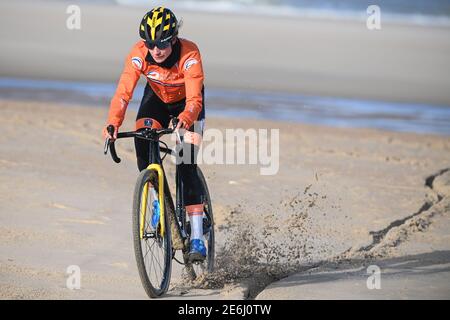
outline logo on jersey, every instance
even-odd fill
[[[190,67],[198,63],[198,59],[197,61],[195,58],[191,58],[187,60],[184,64],[184,70],[189,70]]]
[[[133,57],[131,60],[133,65],[136,69],[141,70],[142,68],[143,62],[141,58],[139,57]]]
[[[144,126],[148,127],[152,127],[152,119],[145,119],[144,122]]]
[[[154,71],[150,71],[147,75],[148,78],[157,80],[158,78],[159,80],[160,76],[158,72]]]

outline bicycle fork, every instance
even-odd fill
[[[161,165],[153,163],[148,166],[146,170],[152,170],[156,172],[158,177],[158,194],[160,209],[160,213],[159,222],[161,226],[160,231],[161,237],[164,237],[165,233],[165,221],[164,216],[165,212],[164,197],[164,178],[163,171]],[[147,182],[144,187],[141,201],[140,224],[140,239],[143,239],[144,235],[145,222],[146,214],[147,202],[148,194],[149,182]]]

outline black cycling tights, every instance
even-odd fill
[[[180,163],[178,168],[180,173],[183,184],[185,205],[190,205],[202,203],[203,190],[201,182],[197,172],[196,158],[198,153],[199,147],[191,144],[182,143],[183,153],[190,154],[188,163]],[[147,118],[151,118],[158,121],[165,128],[169,126],[170,116],[176,116],[184,110],[185,100],[172,104],[167,104],[160,100],[153,92],[147,83],[136,119]],[[135,147],[137,160],[137,164],[139,171],[146,169],[149,164],[150,155],[149,154],[149,142],[141,139],[135,138]],[[197,120],[204,121],[205,115],[204,103],[202,110]],[[188,130],[194,132],[194,125]],[[202,132],[197,132],[201,134]]]

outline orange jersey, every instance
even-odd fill
[[[171,68],[165,68],[149,61],[148,56],[150,53],[142,40],[135,44],[126,59],[124,69],[122,73],[114,96],[111,101],[108,119],[108,124],[120,127],[124,119],[126,110],[129,102],[132,98],[135,87],[141,75],[145,76],[148,83],[156,95],[165,103],[171,103],[180,101],[185,98],[186,104],[184,111],[178,116],[192,124],[197,118],[202,108],[202,91],[204,76],[202,65],[201,56],[198,47],[191,41],[184,39],[179,39],[180,43],[180,53],[178,61]]]

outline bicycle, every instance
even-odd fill
[[[175,178],[176,188],[176,207],[174,204],[163,166],[163,161],[168,154],[176,157],[176,152],[168,147],[166,143],[160,140],[161,136],[175,132],[176,122],[171,129],[153,129],[147,128],[136,131],[118,133],[117,139],[126,138],[139,138],[149,141],[150,153],[149,166],[141,172],[137,179],[134,191],[132,215],[133,243],[138,270],[143,287],[150,298],[160,297],[168,291],[173,260],[185,266],[189,279],[194,280],[202,274],[208,272],[212,272],[214,268],[214,224],[211,200],[207,184],[201,169],[197,166],[198,173],[202,183],[204,198],[203,232],[207,251],[207,257],[202,263],[189,261],[188,256],[190,244],[190,224],[187,220],[183,196],[183,186],[178,164],[176,166]],[[117,155],[114,142],[107,138],[105,142],[104,154],[106,155],[109,148],[112,159],[118,164],[122,161]],[[175,256],[177,249],[182,251],[183,261],[179,261]],[[115,127],[109,126],[108,131],[112,137]],[[178,140],[182,142],[183,137],[176,131]],[[172,233],[178,233],[172,238]],[[178,241],[172,241],[178,236]],[[164,156],[160,157],[163,151]]]

